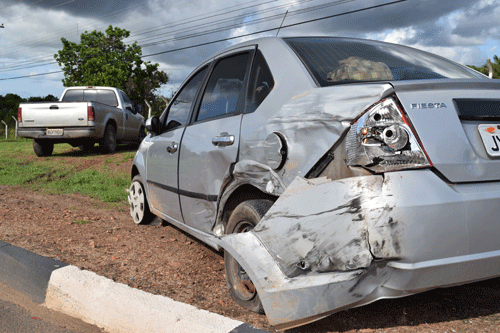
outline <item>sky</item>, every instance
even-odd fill
[[[481,66],[486,63],[486,59],[500,54],[500,0],[245,0],[36,0],[0,0],[0,37],[0,95],[12,93],[25,97],[53,95],[59,97],[64,89],[62,84],[63,74],[53,55],[62,48],[61,37],[78,43],[83,32],[96,30],[103,31],[110,25],[129,30],[132,35],[124,41],[130,44],[134,42],[141,46],[144,60],[159,64],[161,69],[170,75],[169,83],[158,90],[161,95],[170,96],[197,65],[213,54],[241,41],[264,36],[275,36],[280,25],[279,36],[332,36],[365,38],[406,45],[437,54],[462,64]]]

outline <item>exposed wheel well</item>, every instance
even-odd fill
[[[235,190],[233,192],[227,200],[224,205],[223,213],[220,221],[225,228],[232,212],[241,202],[254,199],[267,199],[272,201],[276,201],[278,197],[265,193],[253,186],[247,184],[239,187]]]
[[[105,129],[107,125],[112,125],[114,128],[116,133],[117,129],[117,125],[115,121],[116,120],[111,119],[109,120],[108,121],[105,127]]]

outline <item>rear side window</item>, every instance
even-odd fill
[[[261,52],[258,50],[256,54],[252,68],[252,72],[250,77],[250,81],[247,97],[247,101],[246,106],[245,113],[250,113],[256,110],[257,108],[266,97],[270,93],[274,86],[274,80],[270,70]]]
[[[221,59],[216,65],[208,82],[202,101],[197,119],[197,121],[203,120],[237,112],[238,102],[243,93],[244,81],[249,58],[249,53],[245,53]]]
[[[97,97],[96,101],[100,103],[115,107],[118,106],[118,103],[115,92],[111,90],[97,90]]]
[[[415,49],[399,45],[365,40],[349,40],[338,38],[285,38],[287,43],[295,52],[316,80],[320,86],[325,86],[348,83],[363,82],[453,78],[482,78],[482,76],[465,67],[438,56]]]

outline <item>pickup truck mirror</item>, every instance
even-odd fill
[[[134,114],[136,114],[137,113],[133,107],[131,106],[126,106],[126,110],[127,110],[133,113]]]
[[[139,104],[138,105],[137,104],[135,108],[137,112],[137,113],[142,114],[143,110],[143,106]]]
[[[158,116],[154,116],[152,117],[147,119],[146,124],[146,128],[148,132],[153,134],[154,135],[158,135],[160,132],[160,121]]]

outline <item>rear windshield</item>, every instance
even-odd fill
[[[118,107],[118,102],[114,91],[110,90],[98,89],[73,89],[67,91],[63,97],[62,102],[86,102],[90,101],[97,102],[111,106]]]
[[[404,46],[379,42],[362,40],[349,40],[338,38],[284,38],[286,42],[295,52],[316,80],[320,86],[326,86],[338,84],[361,82],[387,81],[452,78],[460,79],[479,78],[485,77],[466,67],[457,64],[441,57],[422,51]]]

